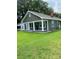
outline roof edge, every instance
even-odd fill
[[[41,18],[42,20],[43,18],[35,14],[28,10],[25,15],[21,21],[21,24],[29,12]]]

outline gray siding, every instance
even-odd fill
[[[42,19],[37,16],[30,13],[29,13],[25,19],[24,20],[23,22],[35,21],[40,20]],[[29,18],[29,14],[31,15]]]
[[[50,20],[48,21],[49,31],[52,31],[59,28],[59,24],[60,22],[55,20]],[[53,23],[51,22],[53,21]]]
[[[58,28],[59,26],[58,22],[59,23],[58,21],[54,21],[54,24],[55,28]]]

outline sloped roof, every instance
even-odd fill
[[[52,17],[52,20],[57,20],[61,21],[61,19],[57,17]]]
[[[52,17],[48,15],[41,13],[31,11],[27,11],[33,14],[38,16],[39,17],[43,19],[52,19]]]
[[[48,15],[45,14],[32,11],[27,11],[27,12],[22,20],[25,19],[25,18],[29,12],[41,18],[42,19],[46,19],[55,20],[59,20],[60,22],[60,19],[56,17],[52,17]]]

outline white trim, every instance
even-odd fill
[[[33,22],[33,31],[35,31],[35,22]]]
[[[42,19],[41,23],[42,21],[42,31],[44,31],[44,21]]]
[[[47,20],[47,31],[49,31],[49,25]]]
[[[29,12],[42,19],[43,18],[30,11],[27,12]]]
[[[22,30],[26,29],[25,28],[23,23],[22,26]]]
[[[34,21],[28,21],[29,23],[36,22],[41,22],[42,20],[38,20]],[[47,20],[43,20],[44,21],[49,21]]]
[[[22,24],[23,22],[25,17],[27,16],[28,12],[27,12],[23,18],[21,22]]]
[[[29,23],[28,21],[28,30],[30,30]]]
[[[29,12],[41,18],[41,19],[43,18],[35,14],[30,11],[27,11],[27,12],[23,18],[21,22],[22,24],[25,18],[28,14]]]

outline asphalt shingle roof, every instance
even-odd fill
[[[48,15],[41,13],[30,11],[29,12],[38,16],[43,19],[52,19],[52,17]]]
[[[26,16],[25,14],[24,19],[26,17],[28,12],[29,12],[41,18],[42,19],[46,19],[53,20],[57,20],[61,21],[61,19],[57,17],[52,17],[48,15],[45,14],[32,11],[27,11]]]

